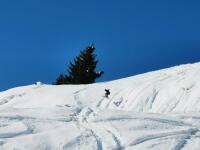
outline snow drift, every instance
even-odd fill
[[[66,85],[56,86],[39,84],[11,89],[0,93],[0,149],[12,150],[16,149],[25,150],[29,149],[33,150],[60,149],[87,149],[85,150],[94,149],[115,149],[119,150],[124,149],[150,149],[154,150],[159,149],[173,150],[186,149],[200,149],[200,90],[200,63],[194,63],[175,67],[152,72],[123,79],[103,83],[99,83],[88,85]],[[104,97],[105,89],[110,89],[111,94],[108,98]]]

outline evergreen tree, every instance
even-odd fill
[[[98,61],[96,58],[96,56],[94,53],[95,49],[94,45],[92,45],[87,47],[85,48],[87,49],[82,50],[78,56],[74,59],[74,63],[71,62],[69,66],[68,73],[68,75],[60,75],[56,81],[56,84],[87,84],[94,83],[96,79],[100,77],[103,73],[102,71],[98,72],[96,72],[96,68]]]
[[[65,84],[66,80],[65,75],[61,74],[60,74],[58,78],[57,78],[55,83],[53,84],[60,85]]]

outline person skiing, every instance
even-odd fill
[[[106,91],[105,96],[107,99],[110,94],[110,90],[109,89],[105,89],[105,93]]]

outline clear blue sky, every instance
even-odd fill
[[[0,2],[0,69],[0,90],[22,85],[32,84],[37,81],[41,81],[45,83],[52,83],[59,73],[65,72],[68,64],[86,45],[93,43],[96,45],[99,62],[98,68],[104,70],[106,74],[99,80],[102,81],[116,79],[141,73],[184,63],[190,63],[200,61],[200,1],[187,0],[90,0],[6,0]]]

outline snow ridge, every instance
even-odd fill
[[[101,150],[156,150],[160,149],[173,150],[200,150],[200,91],[200,62],[193,64],[188,64],[152,72],[114,81],[87,85],[67,85],[55,86],[42,84],[38,84],[11,89],[0,93],[0,149],[11,150],[17,149],[22,150],[44,150],[48,149],[57,150],[75,150],[73,149],[88,150],[92,149]],[[104,95],[104,89],[110,89],[111,94],[107,99]]]

